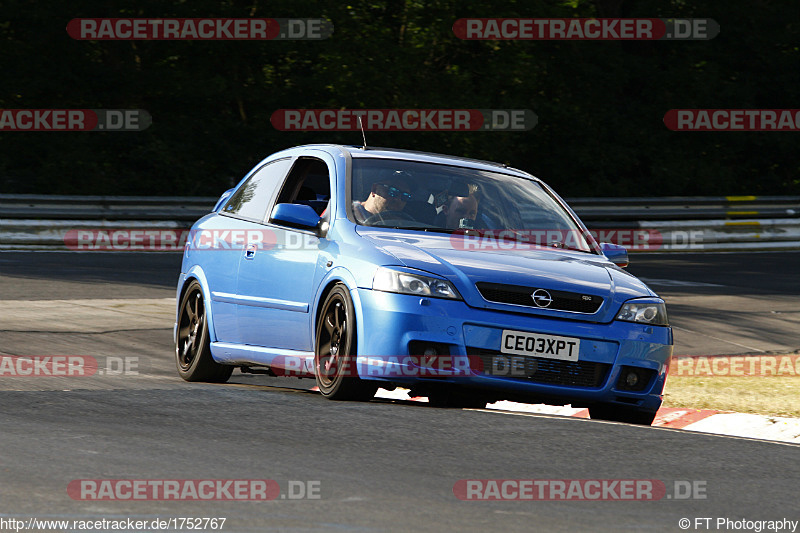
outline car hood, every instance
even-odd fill
[[[486,308],[571,319],[607,322],[612,320],[624,301],[637,297],[656,296],[643,282],[608,261],[605,257],[587,253],[556,249],[509,247],[501,248],[498,241],[491,239],[481,239],[465,249],[462,237],[440,234],[359,227],[358,234],[386,253],[396,258],[398,265],[425,271],[444,277],[453,283],[468,305],[478,308]],[[488,300],[479,290],[477,285],[487,283],[531,288],[531,292],[539,288],[558,293],[571,293],[578,297],[601,297],[604,303],[594,312],[580,312],[537,307],[526,299],[522,305]]]

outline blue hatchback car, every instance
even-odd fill
[[[368,401],[379,388],[406,387],[438,406],[480,407],[501,399],[587,406],[592,418],[650,424],[660,406],[673,343],[664,302],[642,282],[625,271],[627,253],[623,247],[596,242],[578,217],[554,191],[536,177],[505,165],[450,156],[400,150],[330,145],[308,145],[282,151],[265,158],[234,188],[223,194],[212,212],[195,223],[187,241],[177,288],[176,359],[179,374],[188,381],[225,382],[236,367],[245,372],[313,378],[325,398]]]

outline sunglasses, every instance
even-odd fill
[[[384,184],[378,184],[385,189],[388,196],[392,198],[400,197],[404,201],[409,202],[412,198],[412,193],[405,192],[398,188],[393,186],[389,186]]]

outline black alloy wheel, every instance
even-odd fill
[[[315,356],[315,374],[317,386],[324,397],[334,400],[350,400],[367,401],[372,398],[377,390],[378,385],[359,379],[356,367],[356,325],[354,308],[347,287],[340,283],[332,289],[323,303],[316,331]]]
[[[204,301],[201,285],[196,281],[192,281],[181,300],[175,350],[177,368],[180,375],[185,381],[224,383],[230,378],[234,367],[229,365],[223,365],[214,361],[211,354],[206,307]]]

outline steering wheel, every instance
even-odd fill
[[[375,213],[362,222],[365,225],[375,225],[375,223],[386,223],[387,220],[400,220],[417,221],[410,215],[401,211],[385,211],[383,212]]]

